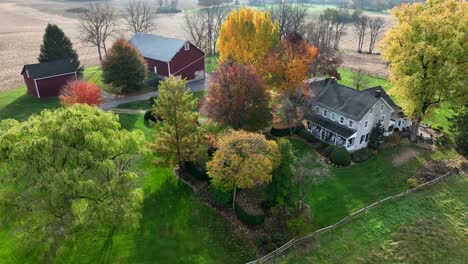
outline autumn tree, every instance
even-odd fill
[[[110,238],[115,231],[135,228],[139,225],[140,211],[140,204],[143,192],[138,186],[140,181],[133,167],[134,162],[144,149],[142,132],[130,132],[121,128],[117,115],[86,105],[76,105],[71,107],[54,110],[45,110],[21,123],[11,119],[0,122],[0,169],[1,173],[0,185],[7,188],[0,188],[0,219],[2,223],[9,225],[16,234],[21,234],[26,247],[42,253],[44,263],[55,263],[54,259],[59,253],[65,240],[73,237],[80,230],[104,231]]]
[[[241,129],[253,131],[265,128],[271,121],[272,117],[270,105],[270,97],[262,79],[256,72],[252,65],[242,65],[225,63],[220,65],[216,71],[212,75],[210,88],[206,103],[206,107],[208,112],[208,116],[214,120],[223,124],[229,125],[235,129]]]
[[[262,68],[265,78],[272,87],[280,94],[292,94],[298,86],[300,86],[307,77],[309,71],[314,59],[317,55],[317,49],[309,44],[299,33],[291,33],[282,39],[279,44],[268,56]]]
[[[281,160],[281,157],[276,142],[265,139],[264,135],[240,131],[234,131],[222,136],[218,140],[218,149],[215,153],[212,160],[207,163],[207,171],[212,183],[215,187],[225,191],[233,190],[233,196],[232,207],[234,211],[237,189],[246,189],[265,184],[271,181],[272,177],[272,171],[277,167]]]
[[[146,0],[130,0],[124,10],[123,15],[124,20],[129,30],[134,33],[140,32],[147,33],[157,28],[154,22],[156,11],[152,4]]]
[[[66,59],[70,61],[74,68],[80,72],[82,72],[83,68],[80,64],[79,57],[76,50],[74,49],[71,41],[65,34],[61,28],[54,24],[48,24],[45,31],[43,38],[43,42],[40,48],[40,53],[38,57],[39,63],[49,62],[53,61]]]
[[[147,75],[147,68],[145,60],[136,48],[126,40],[122,38],[115,41],[102,63],[103,77],[104,82],[112,85],[121,92],[127,93],[133,90],[138,90],[145,79]]]
[[[203,132],[197,123],[199,115],[196,109],[197,101],[191,93],[185,90],[185,80],[172,76],[159,84],[159,94],[153,109],[154,114],[165,120],[159,124],[159,131],[156,136],[152,149],[166,157],[169,164],[183,166],[184,162],[189,161],[193,161],[204,157],[207,148],[206,148],[203,136]]]
[[[256,65],[263,62],[271,48],[277,44],[279,39],[279,30],[277,21],[272,21],[270,13],[256,10],[249,8],[241,8],[230,13],[224,23],[222,24],[218,41],[219,58],[220,62],[224,62],[231,60],[236,63],[243,64],[251,64]]]
[[[466,83],[468,56],[468,41],[466,41],[466,32],[468,32],[468,3],[464,1],[447,0],[449,1],[430,0],[425,3],[418,3],[401,6],[392,10],[392,15],[395,20],[394,24],[386,34],[380,44],[384,59],[390,63],[390,79],[394,87],[392,91],[399,99],[404,112],[412,119],[412,126],[410,132],[411,141],[416,141],[420,123],[425,116],[429,115],[443,104],[450,104],[454,106],[461,105],[468,100],[468,87]]]
[[[294,174],[293,165],[296,159],[295,154],[294,156],[292,145],[288,139],[280,138],[277,142],[279,151],[281,155],[281,161],[278,167],[272,171],[272,180],[269,184],[267,190],[268,198],[272,204],[288,205],[292,205],[293,201],[294,192],[292,183]]]
[[[87,104],[93,106],[99,105],[102,101],[102,97],[100,88],[96,84],[82,81],[78,79],[77,81],[73,81],[69,83],[63,88],[61,89],[59,97],[61,104],[68,107],[77,104]]]

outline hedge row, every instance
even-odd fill
[[[290,128],[276,128],[272,127],[270,131],[270,134],[277,137],[290,136]],[[303,124],[299,124],[298,126],[291,128],[294,130],[294,134],[296,134],[300,131],[304,129],[304,128]]]

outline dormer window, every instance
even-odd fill
[[[340,117],[340,124],[343,124],[344,122],[344,117]]]
[[[318,106],[316,109],[317,114],[318,113],[320,112],[320,108]]]
[[[185,51],[188,51],[190,48],[190,44],[188,43],[187,42],[184,46]]]
[[[349,120],[348,126],[351,127],[353,127],[353,121],[351,120]]]

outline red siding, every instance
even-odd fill
[[[148,65],[148,71],[152,73],[154,73],[154,68],[156,65],[158,74],[164,76],[168,77],[168,66],[166,62],[163,62],[161,61],[148,58],[145,58],[146,61]]]
[[[40,95],[40,98],[44,98],[58,96],[61,88],[62,89],[69,81],[77,80],[76,79],[75,73],[71,73],[73,74],[70,74],[59,76],[49,78],[45,79],[36,80]]]
[[[204,52],[200,50],[196,47],[190,43],[190,49],[186,52],[183,46],[180,51],[173,58],[170,63],[171,74],[190,80],[195,78],[195,71],[204,71],[205,67],[204,62]]]
[[[23,74],[24,80],[27,87],[28,93],[33,96],[38,97],[36,90],[35,84],[33,79],[27,77],[26,70]]]

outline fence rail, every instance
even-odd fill
[[[454,173],[451,171],[430,181],[423,184],[417,186],[404,192],[391,196],[387,197],[358,210],[350,214],[334,224],[320,229],[308,234],[298,238],[294,238],[289,241],[280,247],[266,255],[256,260],[246,263],[247,264],[256,264],[263,263],[277,256],[291,247],[296,245],[297,243],[326,232],[339,226],[342,224],[347,222],[353,218],[353,217],[364,213],[368,210],[381,204],[386,202],[406,195],[417,191],[436,183],[448,177]]]

